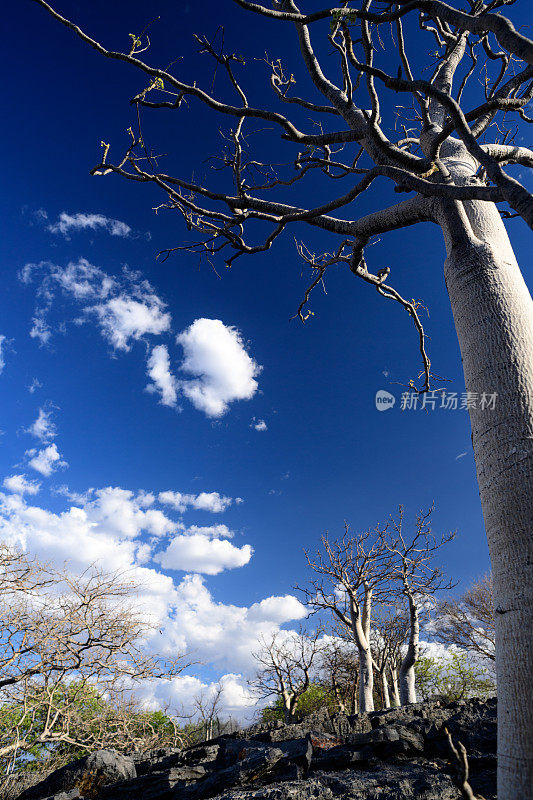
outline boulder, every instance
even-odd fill
[[[123,780],[130,780],[136,778],[136,769],[132,758],[119,753],[113,750],[99,750],[62,767],[20,794],[17,800],[40,800],[76,789],[86,800],[92,800],[98,798],[100,790],[104,785]]]

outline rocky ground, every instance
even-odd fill
[[[452,780],[454,765],[444,731],[446,726],[455,741],[461,741],[468,750],[472,788],[488,800],[495,800],[496,742],[496,700],[483,701],[474,699],[446,705],[439,702],[416,704],[402,708],[356,716],[335,715],[319,712],[294,725],[278,723],[259,725],[181,750],[162,750],[124,755],[109,751],[99,751],[59,769],[17,795],[17,800],[203,800],[305,800],[309,798],[355,800],[456,800],[462,796]]]

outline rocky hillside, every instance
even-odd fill
[[[454,768],[444,730],[446,726],[455,741],[461,741],[467,749],[473,790],[489,800],[495,799],[496,739],[496,701],[469,700],[447,705],[436,702],[356,716],[334,715],[320,712],[295,725],[274,724],[254,726],[246,730],[181,750],[163,750],[123,755],[109,751],[100,751],[66,766],[18,794],[18,800],[82,800],[204,800],[298,800],[340,798],[347,800],[456,800],[462,796],[451,778]]]

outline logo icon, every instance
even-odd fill
[[[396,399],[394,395],[384,390],[379,390],[376,394],[375,399],[375,403],[377,411],[385,411],[390,409],[395,405]]]

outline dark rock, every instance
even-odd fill
[[[326,733],[336,736],[335,725],[327,710],[325,708],[311,714],[300,722],[288,724],[269,723],[252,726],[245,733],[247,738],[256,739],[260,741],[271,742],[278,742],[293,739],[298,739],[303,738],[309,734],[318,735]]]
[[[130,800],[130,798],[142,798],[142,800],[163,800],[174,796],[173,790],[187,787],[204,779],[208,773],[204,767],[200,765],[171,768],[164,771],[153,771],[133,780],[117,782],[102,788],[97,800]]]
[[[217,772],[197,784],[178,791],[173,794],[174,800],[203,800],[214,796],[222,791],[233,787],[254,783],[264,778],[283,757],[282,750],[275,748],[257,748],[245,754],[243,760],[232,766]]]
[[[445,734],[446,727],[455,740],[465,743],[468,753],[472,788],[488,800],[495,800],[496,701],[471,700],[447,705],[439,701],[355,716],[318,713],[295,725],[274,724],[258,726],[183,749],[160,749],[124,757],[110,751],[100,751],[54,772],[19,796],[19,800],[196,800],[345,800],[458,800],[461,794],[453,782],[453,764]]]
[[[141,776],[155,770],[173,766],[179,759],[182,750],[177,748],[160,748],[142,752],[134,751],[128,754],[134,762],[136,768],[137,776]]]
[[[100,790],[104,785],[121,780],[130,780],[136,777],[136,770],[133,760],[129,757],[118,753],[112,750],[100,750],[67,765],[53,772],[43,780],[19,794],[18,800],[39,800],[75,789],[79,791],[82,796],[90,800],[97,798]]]
[[[327,749],[319,748],[314,749],[313,758],[311,764],[313,770],[320,770],[324,771],[345,769],[346,768],[362,768],[368,766],[369,760],[372,759],[374,754],[372,749],[368,747],[356,747],[352,745],[342,745]]]
[[[280,742],[278,746],[283,754],[284,760],[289,761],[302,769],[304,773],[308,771],[313,754],[313,747],[310,735],[305,738],[293,741]]]
[[[51,797],[44,799],[47,800],[85,800],[79,793],[78,789],[74,789],[68,792],[61,792]]]

